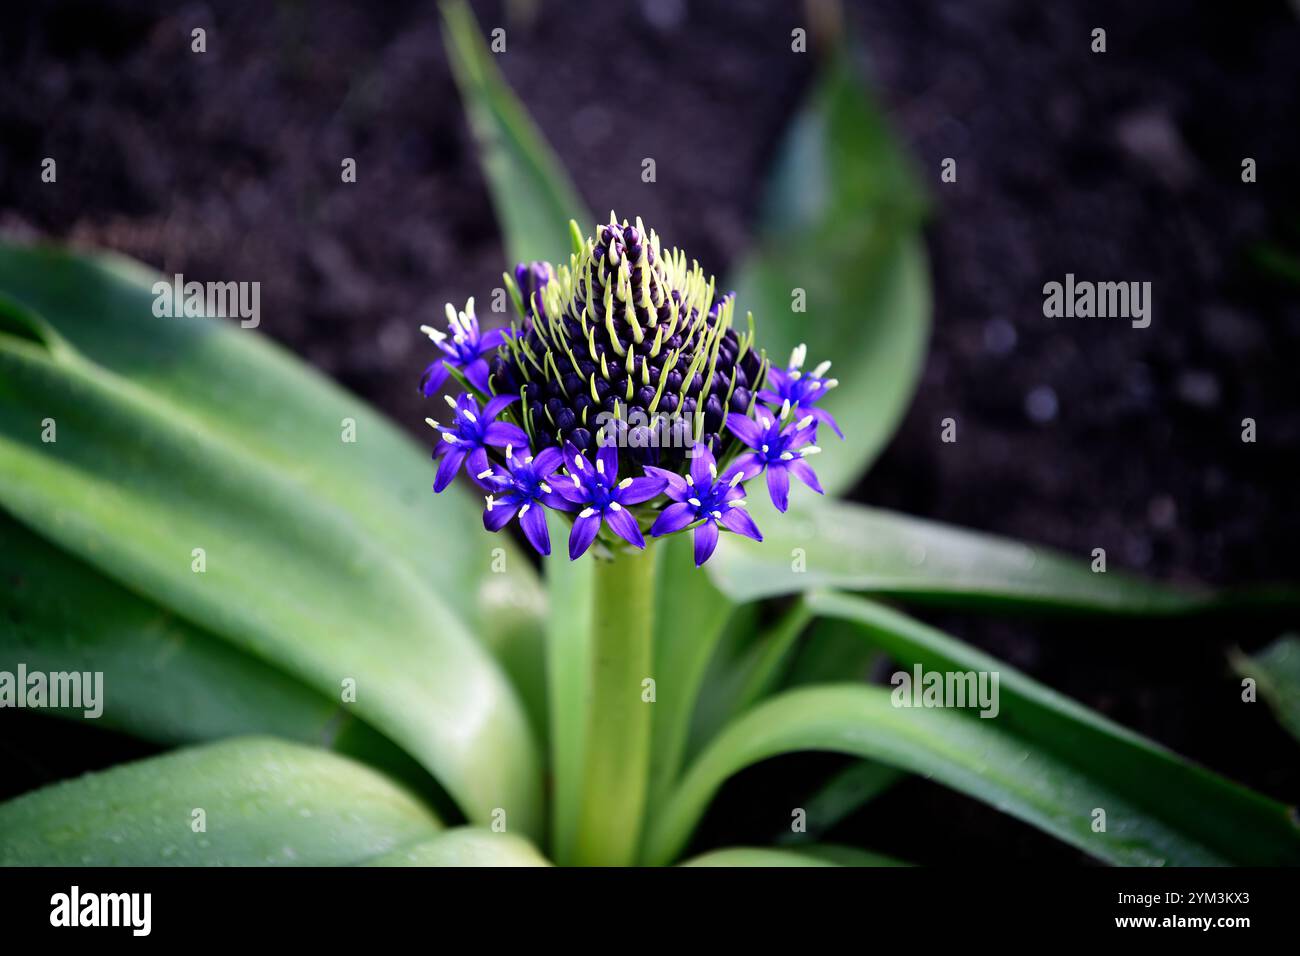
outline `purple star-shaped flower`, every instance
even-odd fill
[[[702,444],[695,446],[696,455],[691,461],[689,475],[684,477],[663,469],[645,466],[646,473],[663,479],[667,483],[664,492],[673,502],[660,513],[650,531],[653,536],[662,536],[683,530],[696,521],[702,521],[693,532],[695,565],[700,567],[714,552],[718,539],[718,523],[733,532],[761,541],[762,535],[751,517],[744,509],[744,489],[740,482],[745,478],[745,471],[735,466],[719,478],[714,457],[707,447]]]
[[[444,354],[426,368],[420,385],[424,396],[432,395],[444,384],[450,374],[449,366],[461,370],[469,382],[482,393],[489,393],[489,364],[484,356],[499,347],[506,337],[502,330],[493,330],[481,336],[478,321],[474,312],[474,301],[471,297],[467,302],[465,310],[458,313],[451,304],[447,303],[448,332],[444,333],[428,326],[420,326],[422,330]]]
[[[742,442],[753,450],[739,455],[732,467],[754,477],[765,467],[768,488],[773,504],[784,513],[788,508],[789,475],[793,474],[818,494],[825,494],[815,474],[804,458],[821,450],[812,443],[816,432],[816,422],[811,414],[784,426],[782,422],[791,409],[784,403],[779,418],[764,409],[757,411],[757,421],[735,413],[727,415],[726,425]]]
[[[448,404],[456,411],[451,425],[443,426],[431,419],[425,420],[441,434],[443,439],[433,453],[435,459],[441,459],[435,480],[434,492],[442,492],[455,477],[462,463],[468,459],[468,472],[474,477],[489,469],[486,446],[503,447],[510,445],[527,446],[529,440],[522,428],[511,423],[495,421],[496,416],[511,403],[518,400],[518,396],[497,396],[491,399],[481,411],[475,399],[467,394],[461,394],[456,400],[447,397]]]
[[[829,361],[821,363],[812,372],[806,372],[802,369],[807,347],[801,344],[792,353],[789,367],[784,370],[772,368],[768,371],[764,388],[757,393],[758,399],[778,408],[788,401],[792,407],[806,415],[811,414],[816,421],[829,425],[838,437],[843,439],[844,435],[831,415],[823,409],[813,406],[839,383],[836,379],[824,377],[831,365]]]
[[[517,514],[520,526],[529,542],[542,556],[549,556],[551,548],[544,506],[565,511],[572,510],[572,505],[554,490],[566,478],[554,473],[563,463],[562,453],[556,448],[546,448],[537,455],[515,456],[512,445],[507,445],[505,454],[506,468],[492,467],[476,476],[492,493],[487,496],[483,522],[487,531],[498,532]]]
[[[665,479],[650,476],[618,480],[618,451],[614,445],[605,445],[598,448],[595,468],[574,445],[567,442],[563,453],[568,473],[568,479],[561,479],[557,490],[565,499],[581,508],[574,522],[569,543],[569,558],[575,559],[585,553],[599,532],[602,518],[614,533],[637,548],[645,548],[645,543],[636,518],[629,513],[627,507],[650,500],[665,489]]]

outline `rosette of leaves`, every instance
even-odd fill
[[[106,697],[97,727],[151,741],[160,754],[32,791],[0,805],[0,862],[7,864],[230,864],[533,865],[553,863],[891,864],[868,847],[826,847],[815,837],[904,775],[923,775],[1111,864],[1295,864],[1300,848],[1294,809],[1185,760],[897,608],[936,600],[953,609],[1170,616],[1238,609],[1248,600],[1175,590],[1025,545],[840,500],[896,427],[916,384],[928,329],[927,271],[918,229],[925,203],[844,50],[832,53],[780,153],[751,254],[724,285],[762,321],[765,354],[783,359],[805,341],[810,355],[834,358],[841,385],[818,402],[847,437],[818,463],[826,498],[804,494],[782,515],[756,513],[765,541],[728,534],[701,570],[682,534],[632,562],[547,559],[543,576],[509,537],[483,538],[482,499],[457,486],[432,499],[428,454],[367,406],[254,333],[212,319],[154,318],[151,273],[118,257],[4,245],[0,261],[0,670],[102,671]],[[494,67],[465,6],[445,6],[448,52],[478,140],[510,263],[557,262],[572,247],[567,222],[595,223]],[[804,751],[835,751],[857,761],[832,780],[809,779],[805,842],[718,849],[691,840],[720,785],[755,762]],[[1000,716],[982,720],[971,710],[894,708],[888,689],[857,678],[870,655],[885,655],[903,668],[1000,672]],[[1281,651],[1237,666],[1258,670],[1260,693],[1294,698],[1294,671]],[[634,654],[600,654],[632,621]],[[806,314],[788,308],[793,287],[807,290]],[[1270,603],[1292,614],[1296,595],[1283,590]]]

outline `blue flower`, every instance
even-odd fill
[[[828,424],[839,438],[844,439],[843,434],[832,416],[823,409],[813,406],[839,383],[836,379],[824,377],[832,364],[828,361],[823,362],[810,372],[805,372],[802,368],[806,354],[806,346],[802,344],[793,350],[788,369],[769,368],[764,388],[758,392],[757,399],[779,409],[786,401],[798,412],[812,415],[815,421]]]
[[[752,450],[739,456],[731,467],[744,471],[749,477],[756,477],[760,470],[766,469],[766,479],[772,502],[780,512],[786,512],[788,505],[789,477],[791,473],[818,494],[825,494],[813,470],[804,459],[820,451],[813,443],[816,432],[816,421],[811,414],[783,426],[791,410],[789,403],[783,403],[779,418],[760,408],[754,420],[735,413],[728,414],[727,428]]]
[[[512,444],[507,446],[505,452],[506,468],[491,466],[476,476],[492,493],[487,496],[483,522],[487,531],[498,532],[517,514],[525,537],[540,555],[548,556],[551,550],[545,507],[563,511],[572,510],[573,505],[554,491],[565,478],[555,473],[563,462],[562,453],[556,448],[545,449],[537,455],[515,456]]]
[[[440,433],[443,439],[433,453],[434,460],[441,459],[434,484],[434,492],[442,492],[455,477],[462,463],[467,460],[469,475],[476,476],[490,468],[485,446],[504,447],[511,445],[527,446],[527,436],[520,427],[512,423],[495,421],[496,416],[511,403],[518,400],[516,396],[498,396],[491,399],[481,412],[475,399],[466,393],[454,400],[448,395],[447,402],[456,411],[451,426],[443,426],[431,419],[425,420]]]
[[[448,332],[444,333],[427,326],[420,326],[422,330],[444,354],[427,367],[421,382],[421,388],[425,397],[434,394],[445,382],[450,374],[449,368],[459,369],[476,389],[485,394],[490,393],[488,353],[492,353],[504,342],[505,336],[503,330],[494,330],[482,335],[474,311],[474,301],[472,297],[467,301],[465,310],[458,313],[449,302],[446,306]]]
[[[645,548],[645,543],[637,519],[627,510],[630,506],[648,501],[663,491],[667,483],[663,478],[651,476],[618,480],[618,449],[611,444],[598,448],[595,467],[570,443],[565,446],[563,454],[568,474],[567,480],[562,480],[557,490],[569,502],[581,508],[574,522],[569,541],[569,558],[575,559],[585,553],[599,532],[602,519],[616,535],[638,548]]]
[[[653,536],[661,536],[681,531],[697,521],[701,522],[693,532],[695,565],[699,567],[713,554],[717,544],[719,523],[728,530],[761,542],[762,535],[751,517],[744,509],[744,489],[740,482],[746,477],[743,468],[734,467],[719,478],[715,458],[706,446],[694,445],[695,456],[691,461],[689,474],[684,477],[666,470],[650,466],[645,467],[646,472],[665,481],[664,494],[673,501],[659,515],[650,531]]]

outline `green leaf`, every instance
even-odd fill
[[[735,607],[713,586],[706,573],[695,566],[690,535],[674,535],[656,545],[656,558],[660,563],[654,645],[654,676],[656,688],[650,776],[651,781],[650,802],[660,799],[680,770],[694,713],[707,669]]]
[[[1126,865],[1214,865],[1249,857],[1244,849],[1226,857],[1130,803],[1120,793],[1093,780],[1045,750],[1035,748],[993,721],[952,710],[893,707],[888,690],[872,686],[831,685],[787,691],[744,714],[719,735],[689,770],[662,810],[651,819],[644,857],[649,864],[667,864],[681,851],[718,787],[739,769],[780,754],[798,751],[833,751],[871,759],[922,775],[993,806],[1103,860]],[[1294,839],[1268,850],[1253,862],[1296,861]],[[1110,825],[1107,833],[1092,833],[1092,811],[1104,807]],[[1267,835],[1274,836],[1286,822],[1285,809],[1277,805],[1276,824]],[[1270,803],[1258,797],[1261,808]]]
[[[849,489],[891,438],[910,402],[923,364],[930,323],[929,271],[920,231],[926,200],[879,108],[869,99],[847,47],[830,56],[806,106],[790,127],[768,186],[755,252],[742,264],[732,282],[740,310],[753,310],[761,344],[775,365],[782,366],[795,345],[807,343],[809,365],[832,359],[839,384],[822,402],[849,439],[841,443],[825,428],[826,453],[818,461],[818,475],[830,494]],[[806,311],[795,311],[797,290],[806,294]]]
[[[1287,634],[1256,654],[1247,656],[1238,652],[1232,656],[1232,665],[1240,677],[1255,679],[1259,692],[1272,710],[1279,723],[1293,736],[1300,740],[1300,638]]]
[[[335,499],[358,475],[331,486],[313,466],[280,467],[277,456],[244,433],[237,436],[188,404],[174,403],[66,349],[50,350],[18,337],[0,335],[0,468],[8,479],[0,489],[0,505],[22,522],[124,586],[272,665],[333,700],[354,681],[357,713],[412,754],[444,784],[471,820],[487,820],[495,807],[506,807],[520,832],[534,832],[540,823],[540,768],[532,737],[513,689],[458,615],[399,543],[403,531],[381,529],[365,515],[372,500],[382,511],[383,483],[345,503]],[[79,307],[121,321],[123,334],[150,306],[147,285],[127,287],[104,275],[101,284],[113,285],[126,301]],[[455,546],[432,501],[421,521],[441,564],[457,565]],[[296,423],[315,432],[313,448],[338,444],[337,418],[319,413]],[[291,377],[275,389],[259,379],[249,384],[268,398],[265,415],[277,417],[276,396],[297,390]],[[63,284],[52,280],[47,305],[73,310]],[[41,421],[57,421],[58,441],[41,442]],[[255,370],[231,367],[223,374],[233,382]],[[194,571],[195,548],[204,549],[206,570]],[[289,408],[320,393],[308,384]],[[196,349],[221,337],[213,331],[189,344]],[[94,297],[93,285],[78,294]],[[401,469],[404,452],[391,463]]]
[[[836,772],[802,803],[806,816],[807,829],[801,833],[783,831],[776,842],[794,845],[816,840],[842,822],[865,804],[886,791],[905,776],[894,768],[868,760],[854,762]]]
[[[1286,807],[1185,760],[1156,743],[1114,723],[1006,665],[937,630],[873,602],[844,595],[814,593],[806,598],[812,611],[853,624],[874,645],[887,653],[906,669],[919,665],[927,671],[996,672],[999,676],[999,712],[996,723],[1031,749],[1048,754],[1123,798],[1143,820],[1158,821],[1228,861],[1261,865],[1300,861],[1300,826]],[[1118,817],[1108,809],[1113,829]]]
[[[413,867],[543,867],[551,865],[528,840],[508,833],[498,833],[482,828],[460,827],[450,829],[426,841],[389,852],[366,862],[366,866]]]
[[[1203,610],[1216,602],[1204,595],[1175,590],[1112,570],[1094,574],[1088,565],[1048,549],[848,502],[795,500],[784,517],[761,524],[766,539],[761,543],[726,535],[707,567],[720,590],[736,602],[829,587],[894,596],[910,600],[971,606],[1052,608],[1130,614],[1179,614]],[[802,551],[803,565],[795,565],[790,556],[795,549]]]
[[[0,512],[0,637],[0,671],[15,673],[20,662],[30,671],[103,673],[103,710],[92,723],[166,745],[185,744],[259,732],[321,746],[362,759],[416,786],[428,787],[429,777],[410,758],[344,707],[164,609],[125,590]],[[50,707],[40,713],[82,720],[85,707],[66,711]]]
[[[441,825],[427,808],[402,789],[366,766],[324,751],[270,738],[241,738],[174,752],[50,786],[0,805],[0,866],[290,865],[348,865],[433,836]],[[195,832],[197,810],[202,810],[205,830]]]
[[[442,2],[448,56],[480,151],[480,159],[511,263],[538,260],[554,262],[566,261],[571,247],[568,223],[571,218],[592,227],[596,219],[587,211],[562,166],[500,74],[467,5],[457,0]]]
[[[506,550],[506,575],[492,574],[490,549],[482,547],[481,509],[475,496],[448,491],[435,499],[430,492],[433,472],[428,449],[418,447],[379,412],[281,349],[259,330],[275,324],[276,316],[263,315],[260,329],[248,329],[211,317],[156,317],[154,284],[165,279],[136,262],[111,253],[78,254],[52,247],[24,247],[0,243],[0,313],[38,328],[55,343],[45,350],[55,359],[79,356],[127,381],[161,405],[181,410],[206,433],[236,444],[312,496],[331,505],[420,576],[477,632],[490,632],[503,592],[521,607],[544,605],[537,579],[528,563],[504,536],[493,542]],[[345,420],[355,422],[355,442],[342,441]],[[410,369],[414,390],[422,365]],[[41,418],[22,427],[40,429]]]
[[[809,845],[796,850],[770,847],[737,847],[714,850],[685,861],[679,865],[694,867],[823,867],[844,866],[851,867],[896,866],[904,865],[890,858],[849,847],[826,845],[819,846]]]

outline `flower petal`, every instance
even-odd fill
[[[483,516],[483,522],[485,529],[491,532],[498,532],[511,520],[519,509],[519,502],[515,500],[495,500],[491,506],[485,509]]]
[[[505,341],[505,330],[501,329],[494,329],[483,335],[480,339],[478,347],[480,354],[487,351],[500,347]]]
[[[526,447],[528,442],[527,435],[520,426],[508,422],[492,421],[487,427],[484,433],[484,443],[499,447],[510,445]]]
[[[758,448],[762,443],[763,434],[762,430],[756,422],[743,415],[736,413],[728,413],[726,420],[727,428],[745,444],[752,448]]]
[[[478,358],[463,369],[466,379],[481,392],[486,393],[490,392],[489,374],[490,370],[487,362],[483,358]]]
[[[796,458],[788,463],[787,467],[800,481],[819,494],[825,494],[819,482],[815,473],[810,465],[802,459]]]
[[[432,395],[438,391],[449,377],[449,373],[442,359],[438,359],[427,367],[422,378],[421,385],[422,394],[427,397]]]
[[[666,496],[675,501],[685,501],[692,493],[684,479],[676,473],[662,468],[648,465],[642,467],[648,476],[661,479],[666,483],[663,492]]]
[[[490,469],[490,463],[485,449],[480,446],[469,451],[467,466],[467,471],[475,480],[477,485],[479,482],[476,476]]]
[[[645,548],[645,542],[636,519],[625,509],[620,507],[616,510],[612,507],[604,513],[605,521],[614,533],[636,547]]]
[[[763,457],[757,452],[750,452],[741,455],[735,459],[723,476],[729,482],[736,473],[743,473],[743,481],[755,478],[762,473],[766,463]]]
[[[771,499],[778,511],[785,512],[788,506],[789,478],[786,462],[774,462],[769,465],[766,474],[768,488]]]
[[[651,476],[632,479],[626,486],[620,484],[615,491],[615,499],[624,506],[639,504],[655,497],[665,490],[666,483],[663,479]]]
[[[718,532],[716,520],[710,519],[697,526],[693,533],[694,537],[694,556],[696,568],[700,566],[714,553],[718,539]]]
[[[483,411],[483,417],[488,420],[494,420],[504,408],[519,400],[519,395],[497,395],[490,399],[487,403]]]
[[[743,507],[732,507],[722,513],[720,521],[724,527],[733,532],[759,541],[763,540],[761,533],[753,519]]]
[[[453,446],[448,443],[444,443],[448,449],[441,458],[435,479],[433,489],[437,494],[444,490],[456,476],[467,453],[462,448]]]
[[[696,514],[695,507],[684,502],[679,502],[668,506],[659,514],[650,530],[652,536],[661,536],[678,532],[690,525],[695,520]]]
[[[548,447],[537,453],[532,463],[533,472],[542,480],[550,482],[552,474],[563,464],[563,456],[559,449],[554,447]]]
[[[829,425],[837,436],[843,440],[844,435],[830,413],[821,408],[813,408],[810,413],[820,422]]]
[[[686,453],[690,458],[690,473],[696,489],[710,489],[715,481],[710,467],[716,470],[716,461],[712,453],[706,445],[701,443],[692,446]]]
[[[579,516],[574,522],[569,541],[569,556],[571,560],[575,560],[587,550],[595,538],[599,530],[601,518],[598,513],[593,512],[586,517]]]
[[[598,473],[605,484],[611,486],[617,482],[619,460],[618,459],[618,449],[616,445],[611,444],[600,446],[597,451],[597,467]]]
[[[528,541],[541,556],[548,556],[551,550],[549,536],[544,507],[538,502],[534,501],[523,507],[519,519],[520,525]]]

